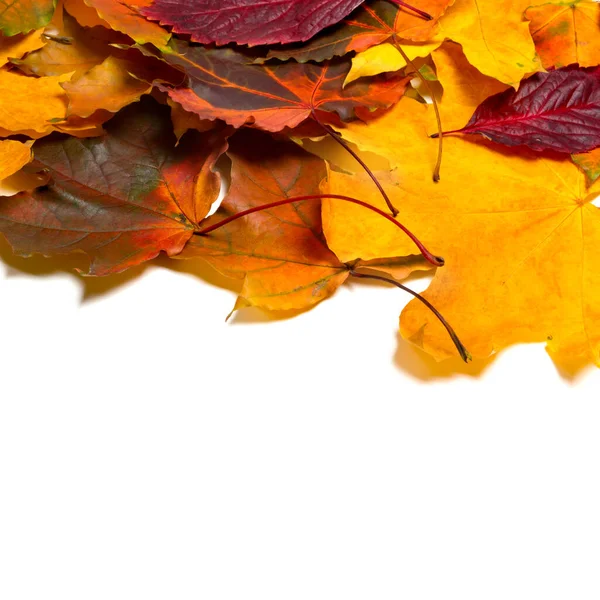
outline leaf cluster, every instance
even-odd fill
[[[173,258],[204,261],[240,285],[235,310],[250,306],[274,311],[307,309],[330,296],[350,278],[384,280],[415,295],[400,317],[401,334],[436,358],[484,358],[511,344],[543,341],[556,359],[600,364],[600,214],[593,201],[600,193],[600,4],[594,1],[500,0],[306,0],[127,0],[13,0],[0,17],[0,231],[19,255],[83,253],[85,274],[106,277],[165,254]],[[401,283],[416,271],[433,270],[432,284],[421,297]]]

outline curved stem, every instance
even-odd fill
[[[423,18],[427,20],[433,20],[433,16],[428,13],[417,8],[407,3],[402,0],[390,0],[390,1],[415,13]]]
[[[433,181],[437,183],[440,179],[440,175],[443,152],[443,139],[442,122],[438,104],[434,91],[429,83],[416,67],[414,63],[405,52],[399,43],[395,34],[394,36],[394,45],[408,65],[412,67],[421,81],[426,87],[431,97],[437,122],[438,134],[430,137],[434,137],[439,138],[438,155],[433,175]]]
[[[386,203],[391,213],[394,217],[398,215],[399,211],[395,208],[385,190],[372,171],[360,157],[346,142],[342,137],[330,127],[321,121],[313,106],[312,111],[313,118],[320,127],[349,153],[355,159],[374,182]]]
[[[294,197],[281,200],[248,209],[235,214],[220,221],[215,224],[195,231],[194,235],[206,235],[230,223],[248,215],[273,208],[302,201],[309,201],[320,200],[324,198],[341,200],[361,206],[378,214],[386,219],[395,225],[405,233],[415,244],[425,259],[433,265],[437,267],[444,265],[444,258],[433,255],[412,232],[399,222],[385,212],[361,200],[346,196],[331,194],[320,194]]]
[[[413,296],[424,304],[435,315],[445,328],[464,362],[468,362],[472,360],[472,356],[463,344],[454,330],[439,311],[424,297],[394,279],[383,276],[358,272],[351,270],[350,275],[357,278],[376,280],[392,284]]]

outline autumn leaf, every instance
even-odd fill
[[[215,43],[222,45],[232,42],[251,45],[285,43],[308,40],[322,29],[339,21],[361,4],[361,0],[263,0],[259,2],[252,0],[221,0],[217,9],[214,0],[155,0],[141,10],[142,14],[165,25],[172,26],[175,33],[190,34],[193,41],[205,44]]]
[[[28,77],[19,73],[2,68],[0,72],[0,135],[22,134],[36,138],[49,134],[53,131],[52,120],[63,120],[66,114],[67,98],[60,84],[68,79],[69,75],[39,78]]]
[[[535,48],[530,34],[528,25],[523,18],[523,13],[530,4],[532,0],[456,0],[440,20],[439,27],[441,36],[461,44],[467,58],[471,64],[484,74],[515,87],[524,76],[539,70],[540,65],[536,58]]]
[[[414,0],[411,5],[426,12],[433,18],[428,20],[404,6],[398,6],[388,0],[373,0],[365,3],[358,9],[337,25],[324,31],[306,43],[293,45],[279,49],[274,49],[269,52],[269,57],[284,60],[294,59],[300,62],[313,61],[321,61],[346,54],[352,51],[361,52],[395,38],[417,42],[426,42],[434,36],[439,18],[454,0]]]
[[[151,4],[151,0],[129,0],[125,1],[119,0],[76,0],[84,3],[89,7],[94,9],[101,20],[107,23],[113,29],[129,36],[141,44],[149,43],[159,48],[165,48],[171,36],[167,31],[158,25],[144,18],[142,11]],[[83,21],[93,22],[89,12],[77,10],[74,6],[77,2],[73,1],[67,5],[70,12],[76,16],[83,17]]]
[[[67,115],[75,115],[81,117],[89,117],[99,110],[103,110],[115,113],[126,106],[140,99],[142,95],[149,93],[152,87],[150,84],[135,77],[130,72],[132,65],[126,61],[110,56],[101,64],[96,66],[75,80],[63,83],[62,87],[66,92],[69,99],[69,104]]]
[[[597,66],[600,62],[600,3],[586,0],[575,0],[570,2],[551,2],[528,8],[525,15],[530,22],[529,26],[538,53],[545,68],[560,67],[576,64],[583,67]]]
[[[111,50],[108,41],[102,39],[104,30],[99,28],[94,30],[85,29],[78,24],[73,17],[65,13],[60,19],[60,25],[53,27],[53,36],[41,49],[31,53],[24,59],[17,62],[21,70],[40,76],[53,76],[71,73],[75,76],[80,76],[103,61],[109,54]]]
[[[431,54],[436,68],[438,79],[443,85],[443,95],[439,103],[443,126],[447,130],[458,129],[466,125],[476,108],[489,97],[505,91],[508,86],[495,79],[482,74],[467,61],[460,45],[450,42],[446,42]]]
[[[597,296],[600,292],[600,214],[591,202],[600,191],[586,188],[584,175],[569,161],[526,152],[502,151],[488,142],[457,137],[446,139],[444,176],[438,184],[431,182],[430,169],[435,160],[436,147],[426,134],[432,117],[428,108],[408,99],[371,124],[350,123],[342,130],[345,138],[367,151],[385,153],[396,171],[379,174],[394,202],[401,208],[400,217],[431,249],[446,258],[425,295],[453,325],[473,356],[482,358],[510,344],[548,340],[551,351],[559,357],[580,356],[599,363],[600,333]],[[402,315],[402,334],[440,360],[457,353],[446,332],[419,303],[411,302]],[[324,212],[328,243],[337,252],[338,244],[345,244],[360,254],[368,243],[363,232],[373,236],[377,226],[368,214],[359,221],[353,206],[333,206],[324,201],[324,210],[334,209],[333,220]],[[330,171],[328,192],[343,194],[347,189],[378,206],[384,206],[366,176],[352,176]],[[378,253],[409,252],[410,242],[394,237],[388,247],[379,239]],[[380,226],[381,239],[387,230]]]
[[[306,308],[319,302],[332,294],[348,278],[348,270],[327,247],[322,233],[319,201],[304,201],[254,213],[235,221],[205,236],[194,236],[179,258],[201,258],[227,277],[243,280],[242,288],[236,308],[255,306],[271,310],[285,310]],[[209,226],[244,210],[288,198],[319,193],[319,185],[326,173],[324,161],[307,153],[290,142],[275,141],[263,133],[244,131],[234,135],[228,154],[232,161],[232,180],[231,187],[218,212],[206,222]]]
[[[347,85],[363,77],[371,77],[385,73],[396,72],[407,67],[407,62],[395,45],[384,43],[360,53],[352,59],[352,66],[343,85]],[[437,38],[429,42],[416,44],[402,44],[402,49],[410,61],[428,56],[442,44],[444,38]]]
[[[43,47],[46,41],[42,38],[43,28],[30,33],[17,35],[10,37],[0,34],[0,67],[5,65],[12,59],[20,59],[28,53]]]
[[[582,69],[572,66],[544,73],[537,73],[523,81],[518,91],[510,89],[487,99],[479,106],[466,126],[450,133],[481,134],[494,141],[510,146],[524,145],[536,151],[551,150],[567,153],[586,152],[600,146],[600,69]]]
[[[217,159],[226,150],[226,134],[222,129],[203,134],[192,132],[176,147],[167,107],[161,107],[151,100],[146,100],[123,111],[107,125],[106,137],[81,140],[72,137],[54,136],[36,144],[34,165],[49,172],[51,180],[47,186],[31,193],[4,200],[0,204],[0,229],[18,254],[40,253],[50,255],[81,251],[90,257],[89,275],[103,275],[118,272],[155,257],[162,251],[173,256],[181,251],[209,210],[219,191],[220,179],[212,170]]]
[[[43,27],[49,23],[53,15],[55,8],[55,0],[0,0],[0,31],[7,36],[30,32]]]
[[[186,132],[192,129],[202,132],[208,131],[218,125],[214,121],[204,120],[194,113],[190,113],[184,110],[179,104],[168,98],[167,102],[171,108],[171,117],[174,133],[178,141],[179,141]]]
[[[96,9],[86,4],[84,0],[63,0],[64,9],[72,16],[76,19],[79,24],[85,27],[103,27],[110,30],[112,26],[104,20],[100,18]]]
[[[18,172],[23,167],[32,161],[33,157],[30,146],[18,141],[12,140],[0,140],[0,181]]]
[[[244,54],[228,49],[215,49],[193,46],[177,40],[173,45],[176,52],[164,54],[164,60],[184,71],[188,77],[188,87],[168,89],[170,97],[188,111],[210,120],[219,118],[236,127],[251,123],[262,129],[273,132],[295,127],[311,116],[313,109],[328,119],[327,113],[336,113],[343,120],[353,119],[357,107],[372,110],[389,106],[403,95],[409,78],[398,75],[392,77],[367,80],[341,88],[350,67],[349,59],[323,64],[304,64],[288,63],[272,65],[254,65]]]

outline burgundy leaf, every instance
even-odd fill
[[[486,99],[477,109],[468,124],[462,129],[446,133],[481,134],[494,141],[509,146],[525,145],[536,151],[552,150],[563,153],[576,153],[587,152],[600,146],[600,68],[587,69],[571,66],[543,73],[537,73],[523,81],[518,91],[511,89]]]
[[[323,29],[340,21],[362,3],[362,0],[262,0],[258,2],[254,0],[157,0],[150,6],[141,10],[142,14],[165,25],[172,26],[175,33],[190,34],[193,41],[205,44],[214,43],[221,45],[232,42],[249,45],[287,43],[307,40]]]

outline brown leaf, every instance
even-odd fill
[[[322,232],[319,201],[305,201],[257,212],[237,220],[205,236],[194,236],[179,258],[202,258],[227,277],[244,280],[237,307],[252,305],[272,310],[302,309],[314,305],[332,294],[347,278],[348,270],[327,247]],[[307,153],[290,142],[274,141],[265,134],[246,130],[235,135],[228,153],[232,161],[232,183],[228,194],[216,215],[206,222],[208,226],[242,211],[286,198],[319,193],[319,185],[326,172],[324,161]]]

